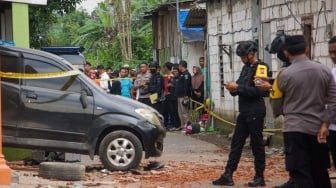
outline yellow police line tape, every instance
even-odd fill
[[[222,118],[214,112],[210,110],[207,108],[205,108],[205,105],[197,101],[191,99],[191,102],[195,103],[199,105],[201,105],[193,110],[196,111],[197,111],[203,108],[207,111],[209,115],[219,120],[232,126],[236,126],[236,124],[232,122],[226,120]],[[267,132],[275,132],[282,131],[282,129],[278,128],[280,129],[265,129],[262,131]]]
[[[125,78],[118,78],[104,79],[97,79],[95,80],[103,81],[116,80],[131,80],[136,78],[131,77],[127,77]]]
[[[135,77],[127,77],[123,78],[117,78],[103,79],[95,79],[101,81],[116,80],[126,80],[127,79],[134,80],[137,78]],[[174,77],[171,75],[163,75],[163,77]]]
[[[1,72],[0,70],[0,77],[3,78],[22,79],[44,79],[57,78],[69,76],[79,75],[81,72],[78,70],[73,70],[69,71],[60,72],[42,73],[21,73],[5,72]]]
[[[4,72],[0,71],[0,77],[3,78],[22,79],[43,79],[58,78],[62,77],[78,75],[82,73],[78,70],[72,70],[70,71],[59,72],[43,73],[22,73]],[[213,117],[219,120],[232,126],[236,126],[236,124],[226,120],[222,118],[218,115],[212,111],[211,111],[207,108],[205,108],[204,104],[194,100],[190,100],[193,102],[201,106],[193,110],[197,111],[203,108]],[[269,132],[273,132],[280,131],[283,129],[264,129],[264,131]],[[114,79],[100,79],[101,81],[106,80],[113,80],[132,79],[130,78],[116,78]]]
[[[78,70],[72,70],[70,71],[59,72],[41,73],[22,73],[4,72],[0,71],[0,78],[23,79],[43,79],[58,78],[62,77],[73,76],[81,74],[82,73]],[[100,81],[117,80],[124,80],[128,79],[132,80],[134,78],[115,78],[111,79],[95,79]]]
[[[70,71],[57,72],[43,73],[22,73],[4,72],[0,71],[0,77],[3,78],[22,79],[44,79],[57,78],[69,76],[79,75],[81,72],[78,70],[72,70]],[[112,79],[95,79],[98,80],[102,81],[107,80],[119,80],[130,79],[134,79],[132,78],[114,78]]]

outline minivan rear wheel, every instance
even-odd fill
[[[99,149],[99,153],[100,159],[106,169],[113,171],[124,171],[136,168],[139,164],[142,158],[142,153],[143,149],[140,140],[133,134],[127,131],[117,131],[109,133],[105,136],[100,144]]]

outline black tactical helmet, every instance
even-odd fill
[[[285,39],[286,35],[285,34],[281,34],[274,38],[271,44],[271,46],[268,50],[269,53],[274,54],[276,53],[278,58],[285,63],[289,62],[289,59],[285,57],[283,50],[284,50],[285,43]]]
[[[236,52],[237,56],[246,56],[250,51],[257,52],[258,50],[258,46],[256,42],[252,41],[242,41],[244,42],[240,42],[236,49]]]
[[[281,51],[283,51],[285,42],[285,36],[287,35],[283,34],[278,35],[276,38],[274,38],[271,44],[271,46],[269,50],[267,51],[272,54],[273,54],[277,53]]]
[[[153,61],[149,63],[149,67],[157,67],[155,68],[159,67],[159,65],[156,61]]]

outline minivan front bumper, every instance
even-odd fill
[[[145,154],[145,158],[154,157],[158,157],[162,155],[163,149],[164,139],[166,135],[166,130],[161,126],[153,125],[147,122],[146,121],[147,126],[144,127],[148,127],[145,132],[145,134],[143,138],[143,143]]]

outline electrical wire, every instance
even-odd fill
[[[324,2],[324,14],[326,26],[328,24],[327,20],[327,16],[326,11],[327,13],[326,8],[326,2]]]
[[[319,17],[322,12],[323,7],[325,9],[326,9],[326,6],[325,1],[321,1],[321,7],[319,11],[317,16],[317,20],[315,34],[314,44],[316,44],[317,36],[318,27],[319,23]],[[326,25],[327,24],[327,20],[324,21],[326,21]],[[324,15],[325,13],[325,11],[324,9]],[[326,15],[325,15],[325,19],[326,19]]]
[[[207,34],[210,36],[224,36],[229,34],[233,34],[241,32],[248,32],[252,31],[252,28],[248,28],[250,29],[242,29],[231,32],[222,33],[212,34]]]
[[[301,24],[297,18],[293,13],[290,7],[289,6],[288,2],[286,1],[288,0],[285,0],[285,3],[290,13],[295,20],[301,27],[303,30],[303,25]]]

